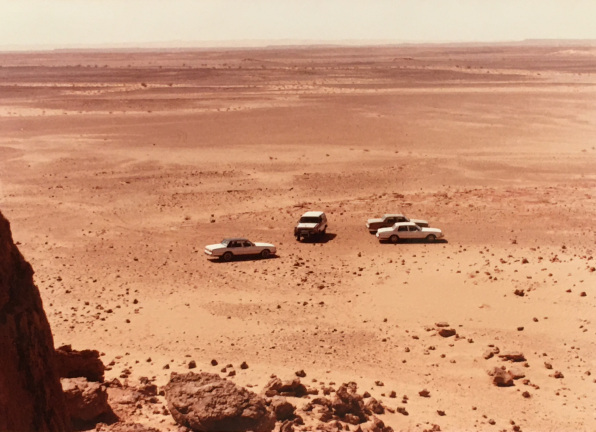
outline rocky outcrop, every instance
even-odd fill
[[[55,370],[54,343],[49,324],[43,308],[39,291],[33,282],[33,271],[14,244],[8,222],[0,212],[0,431],[17,431],[21,432],[68,431],[70,426],[59,378]]]
[[[304,410],[311,413],[318,420],[325,423],[333,420],[340,421],[354,425],[357,425],[368,421],[371,414],[374,403],[368,408],[364,405],[363,397],[357,393],[357,384],[354,382],[350,382],[341,385],[338,389],[334,398],[330,399],[325,397],[315,398],[304,406]],[[378,410],[380,406],[373,407]]]
[[[274,377],[266,384],[262,392],[262,394],[268,397],[272,397],[278,395],[290,397],[303,397],[310,393],[306,386],[302,384],[299,378],[296,378],[292,380],[282,381],[280,378]]]
[[[241,431],[270,432],[275,427],[275,416],[268,408],[264,399],[252,392],[214,374],[190,372],[186,374],[172,373],[169,383],[165,387],[165,394],[169,409],[176,422],[193,430],[205,432],[216,431],[227,431],[232,432]]]
[[[108,403],[108,395],[105,386],[95,382],[89,382],[83,376],[78,378],[65,378],[61,380],[66,402],[67,408],[72,424],[78,429],[85,429],[101,421],[108,423],[115,420],[114,415]]]
[[[70,345],[65,345],[58,348],[55,353],[56,357],[56,366],[58,374],[60,378],[68,378],[85,377],[88,381],[103,382],[105,367],[103,363],[99,358],[99,352],[95,350],[83,350],[81,351],[73,350]]]

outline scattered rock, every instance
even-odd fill
[[[493,376],[493,384],[499,387],[506,387],[514,385],[514,379],[512,374],[504,369],[496,367],[488,374]]]
[[[507,352],[499,355],[500,358],[507,361],[520,362],[525,361],[526,359],[523,353],[519,352]]]
[[[122,422],[118,422],[109,425],[105,424],[98,424],[95,429],[96,432],[159,432],[159,430],[154,428],[143,425],[138,423]]]
[[[520,379],[525,377],[526,376],[524,371],[521,368],[517,367],[512,367],[509,371],[511,374],[514,380]]]
[[[438,322],[434,324],[436,325],[434,326],[441,328],[449,327],[449,324],[446,322]]]
[[[483,354],[483,358],[485,359],[489,359],[493,357],[494,355],[494,354],[493,350],[489,349],[490,350],[486,350]]]
[[[306,377],[306,374],[304,370],[298,370],[300,371],[296,371],[295,374],[298,377],[302,377],[300,378]]]
[[[246,362],[242,362],[240,366],[240,369],[248,369],[249,366],[248,365]]]
[[[446,338],[447,337],[455,336],[456,334],[456,330],[452,328],[443,328],[439,330],[438,334],[441,336]]]
[[[384,422],[379,419],[374,415],[371,420],[366,423],[361,425],[362,431],[365,432],[393,432],[393,428],[384,424]]]
[[[165,392],[168,408],[177,423],[196,431],[243,431],[268,432],[272,430],[275,424],[275,416],[267,407],[264,399],[257,395],[215,374],[190,372],[186,374],[172,373],[170,380],[165,387]]]
[[[548,376],[550,376],[557,379],[561,379],[565,377],[564,376],[563,373],[559,371],[556,371],[552,374]]]
[[[403,415],[408,416],[409,414],[405,407],[397,407],[395,411]]]
[[[188,368],[191,369],[197,368],[196,367],[196,362],[193,360],[191,360],[188,364]]]
[[[278,421],[281,421],[291,419],[294,417],[295,407],[284,397],[279,396],[275,396],[271,399],[269,404]]]
[[[372,413],[380,415],[385,413],[385,409],[382,403],[377,400],[376,399],[371,397],[366,403],[365,406],[366,410],[370,411]]]
[[[419,391],[419,395],[422,397],[426,397],[426,398],[430,397],[430,392],[426,389],[422,389],[424,390]]]
[[[301,383],[299,377],[289,381],[282,382],[279,378],[275,377],[270,380],[265,386],[261,393],[268,397],[272,397],[277,395],[293,397],[302,397],[308,394],[306,386]]]
[[[366,415],[362,396],[357,393],[357,384],[353,382],[349,382],[349,383],[341,385],[336,392],[334,399],[332,401],[332,407],[335,415],[349,423],[354,424],[362,423],[368,420],[368,416]]]

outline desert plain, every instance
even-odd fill
[[[70,343],[74,349],[97,349],[108,368],[105,379],[134,383],[145,376],[164,386],[172,372],[205,371],[219,374],[258,393],[273,374],[285,380],[304,370],[303,384],[319,389],[353,381],[392,410],[378,417],[398,431],[495,431],[592,431],[596,429],[596,45],[545,42],[521,44],[354,47],[321,46],[207,50],[69,51],[0,54],[0,207],[25,258],[32,264],[57,346]],[[366,218],[395,212],[426,220],[446,233],[443,242],[382,244],[365,229]],[[226,263],[206,259],[203,247],[233,235],[276,244],[279,253],[271,259],[244,259]],[[324,210],[329,218],[328,234],[319,241],[296,242],[292,232],[297,219],[307,210]],[[161,397],[154,405],[134,407],[121,416],[166,432],[178,430]],[[487,372],[501,365],[525,375],[509,387],[496,387]],[[526,360],[513,364],[497,354],[521,352]],[[444,338],[437,332],[445,322],[457,335]]]

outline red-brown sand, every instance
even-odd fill
[[[56,343],[101,350],[109,381],[130,368],[129,383],[147,375],[163,386],[172,371],[186,372],[192,359],[200,371],[219,372],[227,363],[235,366],[234,381],[259,392],[272,373],[287,379],[303,368],[309,387],[353,381],[391,408],[406,406],[409,416],[391,412],[378,417],[397,430],[421,431],[437,423],[443,431],[510,430],[516,425],[524,431],[588,431],[596,429],[596,259],[596,47],[502,45],[214,50],[155,52],[0,53],[0,205],[26,258],[32,263]],[[365,230],[365,219],[394,211],[426,220],[446,233],[446,242],[381,244]],[[277,258],[219,263],[205,258],[203,247],[233,235],[277,244]],[[511,363],[482,355],[493,345],[504,351],[522,351],[527,360],[526,378],[505,389],[494,386],[487,370]],[[323,243],[297,243],[291,234],[296,221],[305,210],[324,210],[329,217],[329,235]],[[177,430],[172,417],[145,406],[129,419],[166,431]],[[438,335],[436,323],[445,321],[458,335],[447,339]],[[422,388],[430,391],[428,399],[417,395]]]

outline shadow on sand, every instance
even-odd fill
[[[446,244],[449,242],[445,239],[438,239],[431,242],[430,242],[425,239],[400,239],[397,243],[393,243],[389,240],[380,242],[386,244],[403,244],[407,243],[412,244],[430,244],[428,245],[437,244]]]
[[[333,233],[326,233],[324,234],[318,235],[314,235],[307,238],[304,238],[300,241],[303,243],[327,243],[337,237],[337,235]]]
[[[231,262],[257,261],[279,259],[279,255],[271,255],[265,259],[259,255],[245,255],[243,256],[235,256],[229,261],[224,261],[223,259],[215,258],[208,258],[209,262],[218,264],[221,263],[223,264]]]

